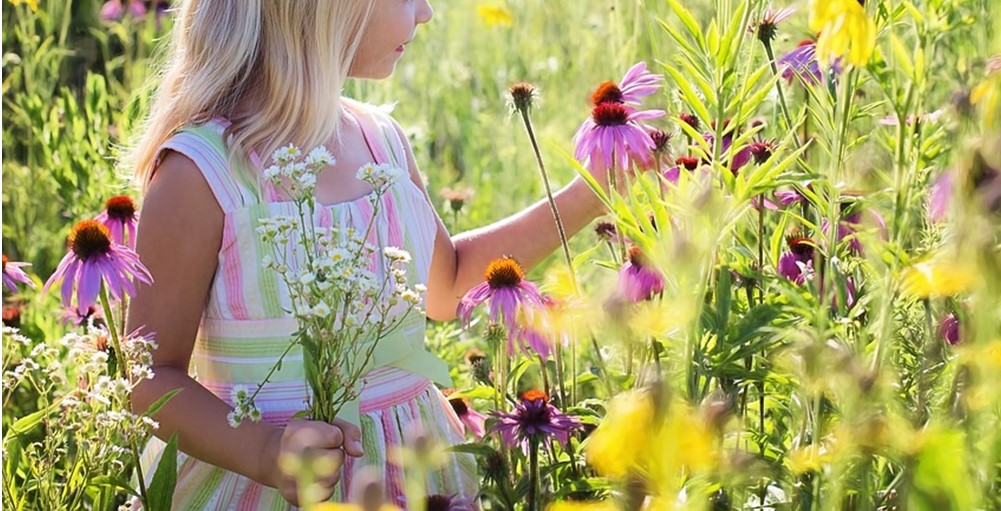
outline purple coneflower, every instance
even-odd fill
[[[47,291],[57,280],[63,280],[62,291],[63,306],[70,306],[74,287],[77,292],[76,307],[81,313],[94,304],[104,282],[113,297],[120,300],[123,296],[136,294],[132,279],[148,284],[152,284],[152,277],[135,252],[125,246],[116,244],[111,241],[108,228],[96,220],[82,220],[75,225],[68,236],[68,245],[70,249],[44,287],[43,292]]]
[[[664,172],[664,178],[670,182],[676,184],[680,176],[680,170],[683,168],[691,172],[697,169],[700,163],[699,159],[694,157],[687,157],[683,156],[676,159],[675,161],[676,165],[671,167]]]
[[[592,95],[591,101],[593,107],[605,102],[621,103],[639,106],[644,98],[653,94],[662,88],[662,76],[648,72],[646,63],[641,61],[632,66],[619,83],[608,81],[602,83]]]
[[[485,434],[485,424],[486,416],[472,408],[466,399],[459,397],[448,397],[450,404],[463,425],[478,439],[482,439]],[[449,390],[444,392],[446,397],[453,393]]]
[[[92,318],[95,326],[100,327],[104,325],[103,311],[98,306],[91,304],[83,311],[78,310],[74,307],[64,307],[60,313],[63,325],[72,325],[76,327],[86,326]]]
[[[777,265],[777,269],[778,273],[787,279],[801,285],[813,274],[814,267],[813,266],[815,247],[813,241],[808,238],[795,237],[791,237],[787,239],[790,250],[784,253],[780,258]]]
[[[524,272],[520,265],[511,257],[502,257],[491,262],[485,272],[485,281],[469,290],[463,297],[458,306],[457,313],[464,325],[468,325],[474,308],[483,303],[489,301],[489,319],[495,324],[502,315],[510,340],[516,329],[517,311],[526,305],[532,307],[541,305],[543,300],[537,287],[534,283],[524,279]]]
[[[2,256],[2,279],[3,283],[10,291],[15,293],[18,291],[16,283],[20,282],[34,288],[35,284],[31,279],[21,268],[32,265],[30,263],[20,262],[11,262],[4,253]]]
[[[523,447],[527,448],[531,440],[547,442],[554,438],[563,445],[567,444],[571,432],[582,427],[580,422],[575,418],[562,413],[548,402],[548,397],[543,391],[533,390],[523,394],[522,398],[512,413],[507,413],[498,411],[490,413],[500,420],[493,425],[493,430],[500,432],[506,445],[513,447],[521,443]]]
[[[794,191],[777,191],[773,194],[779,199],[779,204],[783,206],[787,206],[799,203],[803,201],[804,197],[799,193],[793,190]]]
[[[99,16],[102,21],[108,22],[121,20],[126,13],[125,6],[123,6],[122,0],[109,0],[102,5]],[[128,12],[132,17],[141,18],[146,14],[146,5],[140,0],[130,0],[128,6]]]
[[[619,272],[618,287],[620,294],[630,302],[634,303],[651,299],[655,295],[662,293],[664,288],[664,278],[650,263],[643,255],[638,247],[632,247],[628,254],[628,259]]]
[[[428,511],[478,511],[472,500],[457,494],[449,495],[436,494],[427,496],[425,510]]]
[[[647,129],[637,121],[662,117],[666,112],[659,110],[636,111],[620,103],[606,101],[595,106],[591,114],[580,127],[573,138],[576,148],[574,155],[577,160],[583,162],[587,159],[587,165],[593,171],[603,171],[614,167],[620,170],[628,170],[633,162],[643,168],[649,168],[652,163],[652,154],[655,144]]]
[[[539,330],[530,326],[522,326],[518,328],[514,338],[519,350],[527,356],[532,356],[533,352],[539,356],[544,363],[547,362],[554,348],[554,344]]]
[[[108,228],[112,242],[135,249],[137,218],[137,209],[133,200],[127,196],[115,196],[106,201],[105,210],[94,219]]]
[[[960,326],[958,318],[955,313],[950,313],[941,320],[938,331],[943,340],[954,346],[960,342]]]

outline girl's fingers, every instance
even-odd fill
[[[349,422],[338,419],[334,421],[334,425],[342,431],[343,435],[343,450],[349,455],[356,457],[360,457],[364,455],[363,447],[361,441],[362,437],[362,433],[359,427]]]

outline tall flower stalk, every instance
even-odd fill
[[[552,192],[552,188],[530,118],[530,111],[534,103],[536,92],[535,87],[529,83],[519,83],[510,87],[509,92],[513,107],[521,116],[532,146],[545,189],[547,198],[557,229],[562,249],[569,273],[575,292],[579,293],[580,291],[564,226]]]

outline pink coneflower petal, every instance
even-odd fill
[[[662,88],[663,77],[659,75],[653,74],[648,72],[646,63],[642,61],[633,65],[627,72],[619,84],[619,87],[622,93],[622,102],[639,105],[642,99],[655,93]]]
[[[928,207],[929,219],[936,223],[944,221],[947,215],[954,184],[953,183],[954,179],[953,172],[947,171],[939,175],[936,179],[931,188],[930,198]]]
[[[774,195],[779,199],[779,203],[783,206],[787,206],[793,204],[798,203],[804,200],[804,197],[796,191],[776,191]]]
[[[31,278],[21,268],[31,266],[31,263],[9,261],[8,257],[4,254],[2,257],[2,277],[3,285],[7,287],[11,292],[18,292],[16,283],[20,282],[34,289],[35,285]]]
[[[61,279],[63,305],[67,307],[71,306],[74,287],[76,291],[76,310],[83,311],[95,303],[103,282],[113,298],[121,300],[125,295],[135,294],[133,278],[148,284],[152,284],[152,277],[135,253],[128,247],[113,243],[110,238],[110,228],[95,220],[86,220],[79,223],[72,229],[68,238],[70,249],[44,287],[43,292],[47,291],[52,284]]]

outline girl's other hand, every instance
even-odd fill
[[[314,467],[322,459],[330,460],[328,466],[338,467],[328,474],[318,476],[314,482],[318,486],[319,492],[313,496],[320,502],[325,501],[331,497],[340,478],[342,466],[346,455],[360,457],[364,454],[361,442],[361,430],[356,426],[346,421],[336,420],[333,425],[320,421],[296,419],[290,421],[286,427],[277,429],[268,439],[262,453],[262,461],[265,465],[264,473],[269,475],[264,483],[277,488],[284,499],[293,505],[299,506],[298,473],[288,473],[282,469],[283,459],[309,461]]]

